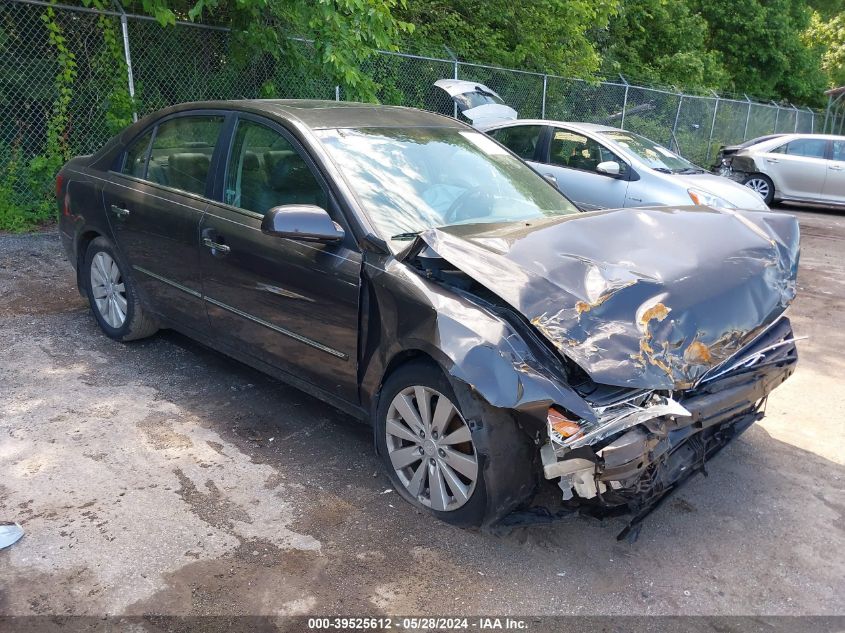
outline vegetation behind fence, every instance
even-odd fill
[[[61,164],[74,155],[93,152],[109,138],[137,117],[174,103],[197,100],[276,97],[291,98],[345,99],[345,89],[326,79],[308,42],[294,42],[295,54],[278,60],[268,54],[255,59],[243,59],[230,49],[230,33],[225,29],[193,24],[164,27],[147,17],[28,1],[6,0],[0,7],[0,230],[26,230],[55,216],[54,177]],[[595,82],[405,54],[383,52],[366,61],[365,70],[378,84],[377,96],[382,103],[412,106],[452,115],[453,106],[445,94],[431,86],[438,78],[455,77],[481,82],[493,88],[524,117],[605,123],[632,130],[676,149],[687,158],[702,165],[711,160],[719,146],[775,132],[842,131],[845,111],[826,112],[711,96],[694,95],[618,82]]]

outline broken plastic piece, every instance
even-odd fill
[[[581,428],[576,420],[571,420],[561,413],[553,408],[549,408],[548,413],[548,423],[551,429],[563,438],[569,438],[577,435],[581,432]]]
[[[24,534],[24,532],[20,525],[16,523],[4,523],[0,525],[0,550],[10,546],[18,541]]]
[[[629,401],[599,409],[599,421],[583,435],[576,436],[563,441],[564,445],[570,448],[575,448],[591,444],[622,430],[661,416],[690,417],[690,412],[682,405],[672,398],[653,394],[647,401],[641,404]]]

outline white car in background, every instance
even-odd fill
[[[463,115],[470,119],[474,126],[487,133],[526,161],[541,174],[555,181],[559,189],[585,210],[663,205],[682,206],[694,205],[755,210],[769,209],[761,196],[734,181],[711,174],[664,147],[642,136],[626,130],[595,124],[516,118],[516,111],[507,107],[497,93],[482,84],[459,80],[440,80],[434,84],[450,95]]]
[[[734,181],[741,183],[757,192],[770,204],[774,201],[788,201],[837,205],[845,205],[845,136],[810,134],[788,134],[760,142],[739,150],[724,160],[726,175]]]

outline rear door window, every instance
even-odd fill
[[[542,130],[542,126],[536,125],[519,125],[502,128],[491,133],[492,137],[505,146],[517,155],[526,160],[533,160]]]
[[[309,204],[327,208],[328,204],[327,196],[306,162],[286,137],[269,127],[247,120],[242,119],[238,122],[227,170],[224,199],[227,204],[263,215],[274,206],[293,204]]]
[[[148,181],[195,194],[204,195],[213,152],[225,119],[221,116],[197,116],[179,117],[167,120],[158,126],[153,140],[146,177]]]
[[[832,142],[833,149],[832,156],[832,160],[837,161],[841,161],[845,162],[845,140],[836,140]]]
[[[145,134],[131,145],[127,151],[121,173],[130,176],[143,179],[146,173],[147,159],[148,151],[152,137],[152,131]]]
[[[789,142],[773,150],[771,152],[806,157],[820,158],[823,159],[826,157],[827,145],[827,141],[823,139],[806,139],[797,139]]]

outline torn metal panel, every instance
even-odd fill
[[[796,218],[782,214],[717,210],[705,208],[661,208],[605,211],[523,223],[453,226],[425,231],[419,238],[440,256],[500,297],[532,323],[559,351],[583,368],[596,383],[644,389],[687,389],[750,342],[781,315],[794,298],[799,251],[799,232]]]
[[[432,357],[454,378],[468,385],[491,406],[525,412],[534,412],[544,425],[548,407],[556,403],[589,420],[595,420],[595,413],[585,400],[569,386],[564,366],[549,354],[541,358],[543,350],[526,342],[526,332],[520,332],[480,298],[426,279],[402,263],[393,260],[382,273],[375,265],[368,267],[368,282],[375,295],[373,306],[379,313],[379,346],[373,350],[375,357],[368,368],[363,387],[372,393],[389,361],[404,350],[418,350]]]
[[[466,387],[454,389],[461,411],[471,428],[485,426],[487,432],[477,437],[476,448],[484,465],[485,490],[491,510],[483,522],[490,526],[506,515],[534,492],[538,469],[524,467],[538,462],[538,446],[545,434],[546,414],[551,405],[558,404],[589,421],[596,417],[588,403],[570,387],[563,365],[544,345],[532,344],[530,328],[520,331],[481,298],[423,276],[420,271],[394,259],[367,254],[369,260],[364,273],[368,325],[362,358],[365,367],[362,382],[362,400],[371,402],[377,400],[382,379],[396,360],[408,359],[408,352],[427,355],[441,367],[452,385]]]
[[[563,446],[570,449],[594,444],[603,439],[629,428],[663,416],[671,416],[688,418],[692,415],[683,405],[671,398],[654,394],[648,394],[644,401],[630,400],[612,406],[597,408],[598,420],[592,424],[582,426],[582,433],[568,438],[559,438],[559,442]],[[553,440],[558,441],[551,433]]]

